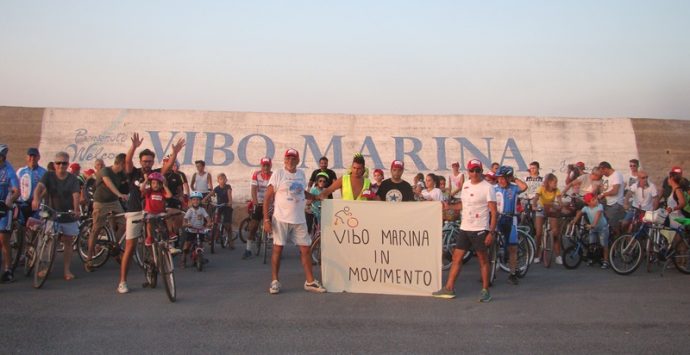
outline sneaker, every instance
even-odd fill
[[[150,247],[153,243],[153,239],[152,236],[147,236],[145,239],[145,245],[146,247]]]
[[[510,283],[512,283],[514,285],[518,285],[519,281],[519,280],[516,274],[511,274],[508,279]]]
[[[559,265],[562,265],[563,264],[562,255],[561,257],[560,255],[555,258],[555,263]]]
[[[588,259],[587,264],[588,266],[592,266],[594,262],[592,259]]]
[[[492,298],[488,290],[486,289],[482,289],[480,295],[479,303],[480,302],[490,302]]]
[[[601,269],[609,269],[609,265],[610,266],[608,262],[607,261],[603,261],[602,266],[601,264]]]
[[[307,291],[317,293],[325,293],[327,290],[322,286],[318,280],[314,280],[311,284],[305,281],[304,285],[304,289]]]
[[[118,286],[117,291],[120,295],[121,294],[129,293],[129,289],[126,282],[120,282]]]
[[[249,250],[245,250],[242,256],[243,261],[245,259],[251,258],[250,257],[252,256],[252,252]]]
[[[1,280],[3,282],[10,283],[15,281],[12,271],[8,270],[3,273]]]
[[[169,234],[168,240],[169,242],[173,242],[177,240],[178,240],[178,238],[177,234],[171,234],[170,236]]]
[[[540,263],[540,259],[539,257],[535,257],[533,260],[533,264],[538,264]]]
[[[273,280],[271,283],[269,290],[269,293],[272,294],[277,294],[280,292],[281,284],[278,280]]]
[[[456,297],[454,290],[449,290],[444,287],[441,288],[441,289],[437,291],[432,293],[432,296],[437,298],[452,299]]]

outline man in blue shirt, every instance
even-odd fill
[[[10,163],[6,161],[8,152],[8,146],[4,144],[0,144],[0,240],[2,247],[3,272],[0,281],[5,282],[10,282],[14,281],[14,277],[11,268],[10,237],[11,237],[12,219],[11,206],[19,195],[17,175],[14,169]]]
[[[497,210],[499,215],[497,228],[506,240],[508,247],[510,272],[509,281],[515,285],[518,285],[518,278],[516,274],[517,264],[517,248],[518,244],[517,227],[517,218],[515,214],[518,201],[518,195],[528,189],[527,184],[519,179],[515,178],[513,168],[508,166],[503,166],[498,169],[495,175],[497,179],[497,183],[494,187],[496,195],[497,205]]]
[[[39,166],[40,154],[38,148],[29,148],[27,152],[27,165],[17,170],[17,176],[19,184],[19,198],[17,199],[21,213],[20,223],[25,224],[29,217],[33,216],[35,212],[32,210],[31,205],[33,198],[33,193],[36,187],[46,172],[45,168]]]

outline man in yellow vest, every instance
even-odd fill
[[[368,200],[372,198],[372,194],[370,190],[371,183],[369,179],[366,175],[365,161],[363,156],[358,153],[354,156],[349,174],[345,174],[330,185],[330,186],[320,193],[319,199],[325,199],[330,194],[339,188],[341,191],[341,198],[344,200]]]

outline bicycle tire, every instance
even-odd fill
[[[574,269],[578,268],[582,261],[582,248],[580,248],[576,245],[572,245],[565,249],[562,256],[563,260],[563,264],[566,269]]]
[[[211,254],[215,254],[215,247],[216,241],[218,236],[211,233],[210,238],[210,250]]]
[[[261,224],[260,223],[257,231],[258,239],[255,235],[255,239],[254,241],[256,245],[256,251],[255,255],[258,256],[261,254],[263,241],[263,228]]]
[[[499,247],[498,242],[494,241],[490,247],[488,251],[489,267],[489,284],[491,287],[494,283],[496,276],[496,272],[498,268],[497,251]]]
[[[640,242],[632,236],[628,234],[621,236],[613,242],[609,251],[609,259],[611,267],[616,274],[623,275],[628,275],[634,272],[641,264],[643,254]]]
[[[39,243],[38,252],[36,255],[34,270],[33,287],[37,289],[42,287],[49,276],[55,256],[57,240],[54,236],[43,237]],[[43,272],[43,276],[39,275]]]
[[[154,261],[153,254],[153,247],[146,247],[145,250],[145,257],[144,266],[145,282],[143,286],[151,288],[156,288],[157,284],[157,269]]]
[[[164,282],[166,294],[170,302],[176,302],[176,287],[174,273],[174,269],[172,257],[167,248],[157,248],[158,258],[159,263],[160,273]]]
[[[263,264],[265,264],[267,263],[268,253],[268,244],[269,246],[268,239],[268,234],[262,231],[262,238],[263,260]]]
[[[313,244],[310,247],[310,254],[313,262],[317,265],[321,265],[321,253],[320,240],[320,236],[315,239]]]
[[[675,250],[675,254],[673,257],[673,262],[676,269],[682,273],[686,274],[690,274],[690,245],[686,238],[679,238],[681,239],[674,248]]]
[[[10,238],[11,272],[14,273],[16,269],[23,254],[24,236],[23,227],[16,223],[16,224],[12,231]]]
[[[452,263],[453,252],[455,248],[455,239],[452,230],[443,230],[442,239],[442,270],[449,270]]]
[[[200,272],[203,271],[203,254],[196,253],[195,264],[196,269]]]
[[[532,244],[530,243],[530,239],[528,234],[522,230],[518,230],[517,261],[516,275],[521,278],[525,277],[533,260],[534,250]],[[503,262],[503,260],[499,260],[499,266],[502,270],[506,272],[510,272],[509,258],[507,262]]]
[[[241,221],[238,228],[237,235],[242,242],[245,243],[247,242],[247,237],[249,234],[249,223],[251,220],[250,216]]]
[[[134,259],[137,264],[140,268],[140,269],[144,270],[144,266],[146,254],[145,249],[146,249],[143,238],[136,238],[136,244],[134,252]]]
[[[653,264],[655,263],[656,257],[656,252],[654,252],[654,243],[652,240],[652,238],[648,238],[647,243],[647,251],[645,263],[646,265],[646,271],[650,274],[653,270]]]
[[[542,259],[543,266],[547,268],[550,268],[553,256],[553,238],[549,230],[541,237],[543,238]]]
[[[573,225],[573,226],[569,225],[568,221],[564,221],[561,230],[561,236],[560,241],[562,250],[566,250],[568,247],[573,246],[577,244],[579,229],[578,231],[578,226]]]
[[[106,243],[114,242],[114,238],[110,229],[104,226],[99,231],[94,242],[94,253],[92,260],[93,267],[97,268],[100,267],[106,263],[110,255]],[[77,237],[78,254],[82,262],[86,262],[88,255],[88,241],[92,228],[92,221],[90,220],[81,225],[79,229],[79,234]]]
[[[222,224],[218,227],[218,233],[221,247],[225,249],[229,247],[229,243],[230,237],[229,239],[228,233],[225,229]]]
[[[29,277],[32,273],[35,262],[35,257],[37,249],[37,241],[41,239],[43,234],[42,230],[35,232],[25,233],[26,241],[24,251],[24,256],[25,260],[23,272],[25,277]]]

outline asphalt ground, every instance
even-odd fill
[[[508,284],[506,273],[499,273],[490,303],[478,303],[480,285],[477,260],[471,260],[464,268],[456,286],[458,297],[452,300],[421,297],[339,293],[313,294],[302,290],[304,279],[296,247],[286,247],[281,276],[283,291],[278,295],[269,295],[270,269],[260,257],[241,261],[241,250],[222,250],[209,256],[210,262],[202,273],[189,268],[175,270],[179,297],[175,303],[168,302],[161,284],[155,289],[142,289],[143,273],[133,265],[129,283],[132,293],[117,295],[118,266],[112,259],[95,273],[85,273],[76,254],[72,265],[77,279],[64,282],[57,266],[41,290],[32,289],[30,279],[19,275],[14,283],[0,285],[1,327],[0,353],[42,354],[155,353],[177,354],[200,353],[430,353],[640,353],[687,354],[690,347],[690,277],[670,268],[662,278],[659,270],[649,274],[643,268],[628,276],[620,276],[611,271],[583,265],[575,271],[554,265],[550,270],[536,264],[518,286]],[[58,255],[55,265],[61,265],[62,256]]]

